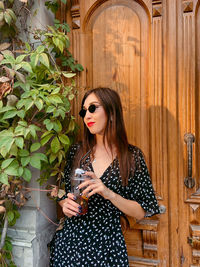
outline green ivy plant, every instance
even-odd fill
[[[39,29],[34,31],[34,38],[38,40],[40,44],[35,48],[28,42],[24,43],[23,48],[15,50],[13,44],[13,34],[18,32],[16,25],[17,17],[13,9],[14,0],[10,0],[8,5],[6,6],[4,1],[0,1],[0,29],[1,33],[5,33],[6,40],[0,44],[0,227],[2,231],[0,235],[1,240],[0,247],[0,266],[15,266],[12,256],[12,245],[10,240],[6,233],[8,225],[13,226],[20,215],[18,209],[26,203],[26,192],[24,189],[24,182],[30,183],[32,176],[30,167],[36,168],[42,172],[38,180],[41,184],[47,181],[50,176],[56,176],[58,181],[61,180],[65,163],[65,156],[69,147],[74,141],[77,130],[75,119],[71,114],[71,102],[74,98],[77,92],[74,79],[77,72],[83,70],[81,65],[77,64],[69,50],[70,42],[67,34],[70,30],[68,24],[64,23],[62,24],[56,19],[54,26],[47,26],[44,30]],[[59,2],[55,1],[46,1],[47,8],[52,9],[59,6]],[[56,62],[61,62],[60,66]],[[61,1],[66,4],[66,1]]]

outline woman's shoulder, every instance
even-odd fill
[[[134,145],[130,144],[128,146],[128,151],[136,156],[138,155],[142,155],[143,157],[143,153],[142,150],[138,147]]]
[[[71,157],[72,157],[80,150],[82,146],[81,142],[77,142],[79,143],[75,143],[71,145],[70,146],[67,152],[67,154]]]
[[[143,161],[144,163],[145,161],[145,156],[141,149],[139,147],[129,144],[128,149],[128,150],[131,155],[132,160],[135,162],[135,166],[136,168],[140,168]]]

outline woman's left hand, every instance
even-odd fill
[[[94,172],[85,172],[85,174],[83,174],[92,178],[85,181],[79,185],[79,189],[86,187],[86,189],[84,189],[82,193],[83,195],[87,195],[89,197],[97,193],[104,197],[106,199],[110,199],[114,193],[114,192],[110,190],[110,189],[105,186],[101,180],[102,179],[97,178]]]

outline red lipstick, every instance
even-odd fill
[[[93,123],[95,122],[90,122],[86,124],[88,125],[86,126],[90,127],[95,124]]]

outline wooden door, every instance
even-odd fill
[[[130,142],[140,147],[145,154],[158,200],[163,214],[137,222],[129,217],[129,228],[124,232],[131,266],[188,267],[200,266],[200,124],[200,13],[200,0],[75,0],[71,0],[68,12],[63,7],[60,12],[60,19],[68,21],[72,25],[71,39],[73,56],[84,66],[84,70],[77,80],[79,94],[74,104],[74,114],[77,116],[82,96],[87,89],[100,86],[108,86],[118,91],[122,100],[126,126]]]

